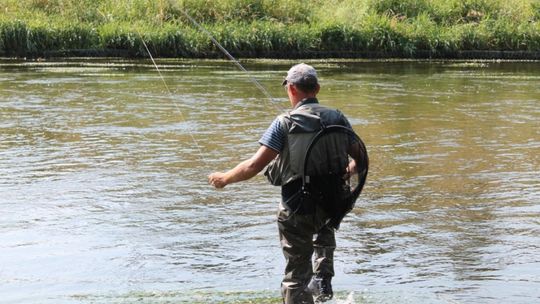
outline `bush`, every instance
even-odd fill
[[[501,9],[501,0],[449,0],[445,1],[437,1],[433,10],[437,12],[436,20],[445,25],[453,25],[463,23],[477,23],[487,18],[496,18],[500,15]]]
[[[413,18],[417,16],[430,10],[430,6],[427,0],[370,0],[368,4],[377,14],[381,15],[400,16],[400,17]]]
[[[0,26],[0,40],[2,41],[3,53],[7,56],[26,56],[27,52],[27,27],[25,22],[18,20],[10,22],[3,22]]]
[[[195,19],[200,22],[209,23],[217,23],[235,20],[240,21],[249,22],[259,20],[275,20],[286,23],[306,22],[311,19],[311,14],[322,1],[304,0],[288,1],[290,0],[178,0],[178,2],[171,5],[177,12],[176,17],[183,19],[182,9],[186,11]]]
[[[132,24],[120,23],[106,23],[98,29],[100,41],[99,43],[102,48],[106,49],[123,50],[128,51],[130,56],[137,56],[146,55],[146,51],[142,42],[142,40],[138,33],[135,29]]]
[[[216,24],[209,28],[212,34],[231,54],[246,57],[289,57],[294,54],[315,52],[317,50],[318,42],[317,32],[308,25],[291,25],[277,24],[267,21],[257,21],[248,23],[233,23],[221,25]]]
[[[406,40],[402,33],[398,28],[400,25],[396,18],[385,15],[381,16],[377,15],[369,15],[364,21],[362,25],[362,32],[363,36],[368,37],[366,43],[365,47],[367,51],[383,52],[383,53],[399,51],[402,47],[400,43]]]
[[[27,44],[29,53],[41,55],[46,51],[82,49],[90,49],[98,47],[99,38],[96,30],[88,25],[69,24],[67,25],[32,25],[28,30],[28,40]]]

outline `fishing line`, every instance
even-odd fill
[[[193,18],[183,9],[179,8],[184,15],[189,20],[199,29],[208,36],[213,43],[242,71],[246,73],[251,82],[253,82],[258,89],[265,95],[273,106],[274,106],[281,112],[285,111],[285,108],[278,103],[272,96],[260,83],[247,69],[245,69],[243,65],[233,56],[215,39],[211,33]]]
[[[275,99],[248,70],[217,41],[209,31],[188,14],[186,10],[179,8],[179,9],[189,21],[193,23],[198,29],[208,36],[214,45],[218,47],[240,70],[247,74],[249,79],[265,96],[276,109],[280,112],[285,111],[285,108],[278,103]],[[182,120],[186,121],[184,114],[174,99],[171,91],[168,86],[145,41],[144,40],[142,35],[136,27],[135,29],[139,36],[145,49],[158,73],[177,111],[180,115]],[[199,155],[199,157],[205,164],[208,163],[198,142],[192,132],[188,132],[191,138],[194,143]]]
[[[169,97],[174,105],[177,111],[180,115],[182,121],[187,122],[183,113],[177,103],[173,97],[173,95],[162,74],[151,53],[149,49],[140,32],[135,27],[135,29],[139,36],[150,58],[160,77],[169,95]],[[198,152],[198,155],[200,159],[204,164],[208,163],[206,159],[198,142],[192,132],[188,132],[188,133],[192,140]]]

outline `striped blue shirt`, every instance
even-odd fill
[[[286,135],[281,125],[279,118],[276,118],[262,136],[259,141],[260,144],[265,146],[279,153],[280,153],[284,146],[285,145]]]
[[[287,134],[283,130],[279,117],[277,117],[263,135],[259,141],[260,144],[272,149],[279,153],[280,153],[283,148],[285,144]],[[296,104],[295,109],[296,109],[302,105],[307,104],[314,103],[318,103],[317,98],[307,98]]]

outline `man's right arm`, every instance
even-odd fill
[[[250,158],[241,162],[234,168],[224,173],[220,172],[216,172],[209,175],[208,179],[210,184],[217,188],[222,188],[229,184],[247,180],[253,177],[272,161],[278,154],[277,152],[265,146],[261,146],[257,152]]]
[[[364,151],[359,141],[355,141],[349,148],[347,152],[352,159],[349,163],[347,167],[345,179],[349,179],[353,175],[358,173],[359,164],[363,171],[368,165],[366,162],[367,158]]]

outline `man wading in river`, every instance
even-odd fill
[[[320,89],[315,68],[305,64],[297,64],[290,69],[283,84],[286,90],[293,109],[287,113],[278,116],[259,140],[260,148],[251,158],[242,162],[226,173],[216,172],[209,175],[209,183],[217,188],[222,188],[229,184],[250,179],[269,165],[265,173],[272,184],[281,186],[282,200],[279,207],[278,224],[281,245],[286,261],[285,275],[281,287],[284,303],[308,303],[319,302],[331,299],[333,295],[331,281],[334,274],[333,255],[336,246],[335,233],[343,216],[353,207],[355,201],[361,190],[367,174],[367,154],[361,140],[354,134],[348,121],[341,112],[320,105],[315,97]],[[352,192],[346,181],[359,170],[360,184]],[[353,159],[349,163],[349,155]]]

